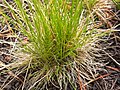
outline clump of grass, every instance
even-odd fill
[[[27,12],[23,7],[24,6],[23,2],[20,1],[22,0],[14,0],[17,6],[16,8],[12,7],[6,2],[6,3],[8,7],[11,11],[13,16],[12,22],[15,23],[22,34],[28,38],[29,42],[29,43],[23,46],[25,51],[26,55],[22,54],[22,57],[27,57],[25,58],[15,62],[8,66],[10,70],[14,69],[21,70],[24,75],[24,80],[21,89],[24,90],[24,88],[28,90],[35,89],[35,90],[42,89],[46,89],[51,87],[51,85],[61,90],[68,90],[67,88],[73,89],[76,90],[78,87],[79,84],[81,89],[85,87],[83,85],[87,81],[92,79],[96,77],[97,73],[95,67],[97,67],[97,64],[94,64],[95,62],[88,52],[92,44],[96,39],[99,35],[95,30],[87,31],[87,27],[90,21],[89,17],[85,15],[84,4],[81,0],[72,1],[72,2],[65,0],[55,0],[47,1],[43,3],[41,1],[37,0],[28,0],[27,2],[29,9],[29,15]],[[81,84],[81,80],[82,82],[83,84]],[[8,18],[7,16],[4,17]]]

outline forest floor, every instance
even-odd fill
[[[99,41],[98,43],[101,47],[101,49],[105,51],[104,53],[100,51],[100,52],[102,56],[100,57],[98,57],[98,61],[104,62],[106,64],[101,71],[101,76],[94,81],[95,82],[90,83],[91,86],[89,90],[120,90],[120,26],[118,26],[115,30],[114,32],[108,33],[110,34],[101,38],[105,41]],[[7,21],[0,15],[0,64],[2,63],[7,65],[16,59],[18,58],[16,57],[14,57],[15,52],[13,52],[17,49],[16,44],[19,43],[17,36],[18,36],[21,34],[17,31],[15,31],[13,25],[9,25]],[[19,85],[21,85],[21,82],[19,80],[15,79],[12,81],[7,85],[5,84],[9,81],[6,81],[8,77],[10,77],[12,75],[11,72],[9,72],[7,73],[2,75],[1,73],[0,77],[0,88],[3,88],[3,86],[7,87],[3,90],[18,90]],[[26,37],[22,37],[23,43],[26,43],[27,41]],[[101,29],[105,31],[108,29]],[[120,18],[120,13],[119,16],[118,14],[119,18]],[[16,34],[16,35],[13,34],[17,33]],[[10,29],[13,28],[12,30]],[[107,61],[107,65],[106,63]],[[21,75],[20,77],[22,77]],[[1,69],[0,71],[1,72]]]

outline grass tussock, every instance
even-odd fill
[[[5,18],[10,20],[13,24],[15,24],[17,29],[20,30],[21,33],[28,38],[29,42],[22,47],[24,53],[20,55],[17,52],[19,59],[11,64],[7,65],[7,68],[4,64],[2,68],[6,68],[9,70],[14,70],[16,69],[21,72],[16,71],[16,75],[22,74],[24,77],[21,88],[21,90],[37,90],[41,89],[45,90],[49,89],[54,86],[56,88],[63,90],[73,89],[76,90],[79,88],[85,88],[84,84],[87,86],[86,82],[98,76],[96,69],[100,65],[93,60],[95,59],[91,57],[88,52],[91,49],[93,44],[98,38],[101,34],[92,29],[93,30],[88,30],[88,26],[91,21],[91,20],[84,7],[85,3],[81,0],[72,1],[72,2],[65,0],[66,1],[60,0],[53,0],[44,2],[44,3],[39,0],[29,0],[26,2],[28,6],[29,10],[28,12],[25,8],[25,3],[20,0],[14,0],[16,7],[13,7],[6,2],[6,6],[10,9],[14,18],[11,19],[11,18],[4,14],[2,14]]]

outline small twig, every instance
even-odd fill
[[[35,85],[48,76],[48,73],[51,71],[48,71],[47,74],[42,77],[31,86],[28,90],[31,90]]]
[[[88,82],[83,85],[85,86],[93,82],[98,80],[99,79],[106,77],[110,75],[110,73],[102,75],[95,79],[91,80]]]
[[[11,71],[9,71],[8,74],[17,79],[23,83],[23,80],[22,80],[16,75]]]
[[[81,78],[80,78],[78,69],[76,68],[77,73],[78,75],[77,74],[78,78],[80,87],[80,90],[86,90],[86,89],[83,83],[82,82]]]
[[[106,66],[106,68],[119,72],[120,72],[120,70],[117,68],[112,67],[110,66]]]
[[[105,54],[109,56],[116,64],[120,66],[120,62],[119,64],[113,57],[103,50],[102,50]]]
[[[22,90],[24,90],[25,84],[28,74],[30,67],[31,61],[30,59],[30,62],[29,62],[27,70],[25,76],[23,83]]]
[[[96,31],[103,32],[109,32],[107,31],[115,32],[120,31],[120,29],[96,29]]]
[[[85,88],[85,87],[82,82],[79,75],[78,76],[79,83],[80,87],[80,90],[87,90]],[[83,88],[84,89],[82,89],[82,88]]]
[[[117,77],[112,85],[111,89],[109,90],[113,90],[113,89],[116,83],[118,78]]]

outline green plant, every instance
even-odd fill
[[[94,74],[96,74],[95,70],[90,69],[94,67],[98,66],[93,64],[95,62],[89,54],[88,51],[89,51],[89,47],[91,47],[91,43],[93,43],[99,35],[95,30],[88,31],[87,28],[90,21],[89,17],[85,15],[84,4],[81,0],[72,1],[72,2],[65,0],[55,0],[47,1],[43,3],[39,0],[28,0],[27,2],[29,9],[29,15],[26,10],[26,9],[23,8],[24,4],[19,0],[14,0],[17,6],[16,8],[12,7],[6,2],[6,3],[8,7],[11,11],[14,17],[11,22],[12,22],[17,25],[18,29],[25,36],[29,39],[29,43],[24,46],[24,50],[27,55],[21,57],[27,57],[23,60],[18,60],[12,64],[8,66],[9,70],[12,70],[16,68],[21,68],[17,70],[21,70],[24,75],[25,73],[22,89],[27,88],[27,90],[47,89],[48,88],[52,85],[57,88],[67,90],[68,87],[73,89],[76,90],[82,80],[84,84],[86,80],[91,80],[91,78],[95,78]],[[12,19],[7,16],[3,14],[7,19]],[[68,3],[71,3],[70,7],[68,7]],[[82,88],[84,87],[79,87]]]
[[[117,9],[120,10],[120,0],[112,0],[115,4]]]

